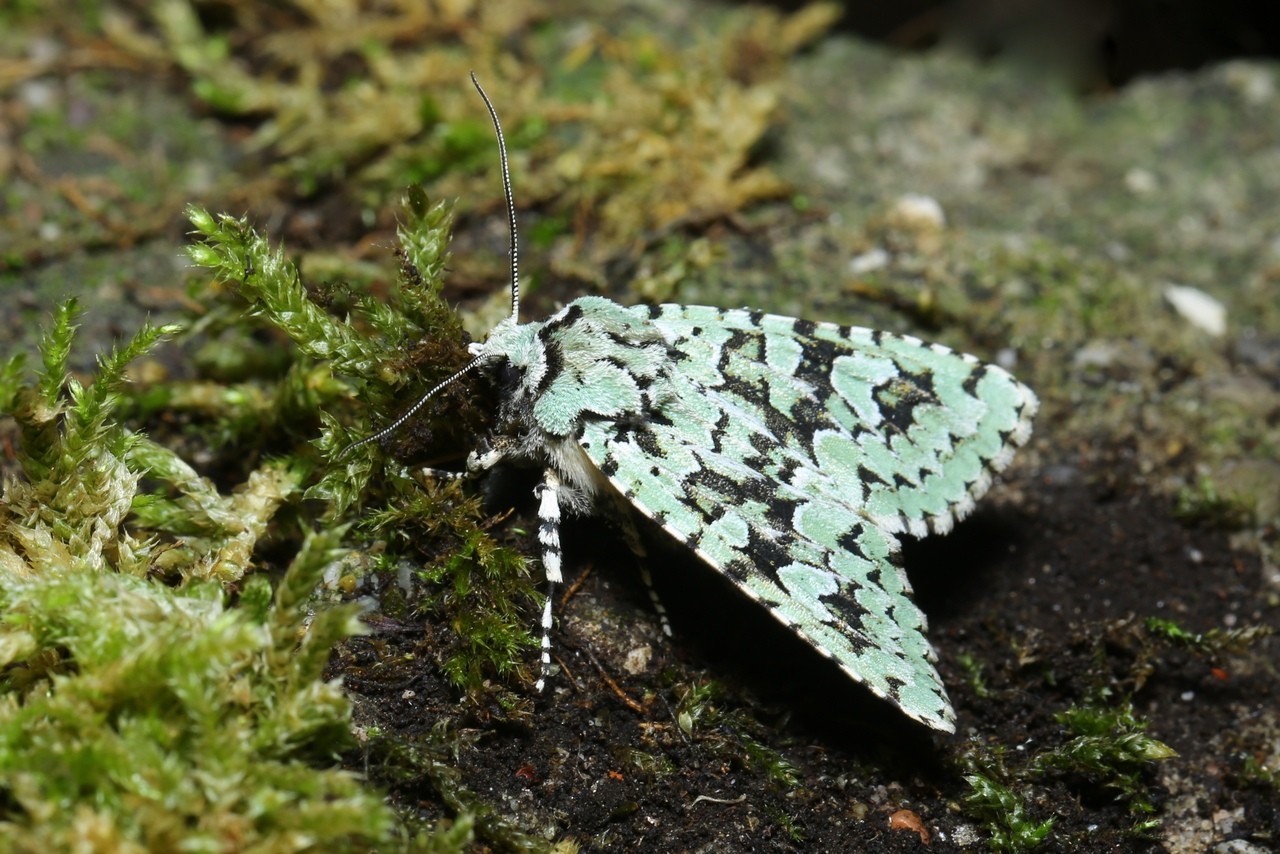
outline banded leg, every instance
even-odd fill
[[[433,468],[424,466],[419,468],[419,473],[424,476],[435,480],[446,481],[466,479],[472,474],[466,471],[456,471]]]
[[[507,443],[482,451],[472,451],[468,456],[466,465],[468,473],[477,474],[489,470],[506,458],[508,452]]]
[[[509,448],[507,442],[501,442],[490,448],[473,451],[469,454],[466,463],[466,469],[460,472],[427,467],[423,467],[419,470],[421,474],[439,480],[456,480],[474,477],[492,468],[506,458]]]
[[[542,617],[541,660],[541,671],[535,686],[537,691],[542,691],[550,671],[551,663],[550,649],[551,645],[550,634],[553,623],[553,603],[557,586],[563,582],[561,568],[562,556],[560,542],[560,526],[561,516],[559,500],[560,479],[552,469],[546,469],[543,482],[536,490],[539,501],[539,522],[538,539],[542,547],[542,561],[548,589]]]
[[[649,596],[654,610],[659,617],[661,629],[665,636],[672,637],[673,633],[667,612],[658,594],[648,567],[646,550],[635,525],[633,512],[627,503],[615,493],[613,513],[624,541],[636,559],[640,574]]]
[[[671,638],[673,634],[667,611],[658,594],[650,572],[646,564],[641,561],[640,566],[641,578],[646,587],[653,607],[660,621],[661,630],[666,637]]]

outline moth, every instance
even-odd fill
[[[627,505],[649,518],[853,678],[912,718],[937,730],[954,732],[954,715],[898,554],[900,534],[945,533],[971,510],[1030,434],[1036,395],[1001,368],[914,337],[736,309],[681,305],[625,306],[595,295],[576,299],[543,322],[520,323],[516,223],[506,147],[496,110],[472,74],[497,134],[510,233],[512,311],[482,342],[470,345],[471,362],[428,392],[390,425],[346,449],[381,439],[404,423],[441,389],[473,371],[487,376],[500,392],[494,434],[467,459],[467,473],[477,474],[500,464],[539,467],[544,473],[537,493],[542,561],[549,591],[542,615],[541,689],[550,670],[551,595],[561,580],[561,517]]]

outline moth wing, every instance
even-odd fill
[[[687,306],[632,309],[661,332],[676,363],[666,397],[655,398],[652,410],[635,422],[588,421],[580,437],[584,450],[623,496],[729,578],[857,680],[928,726],[952,732],[954,718],[925,636],[925,617],[911,600],[908,581],[894,558],[897,532],[946,531],[966,513],[1029,435],[1035,396],[1002,369],[911,337],[751,312]]]
[[[893,535],[871,523],[856,507],[839,499],[840,486],[816,469],[807,469],[805,489],[777,480],[765,469],[795,465],[798,472],[804,462],[768,427],[758,410],[739,407],[736,400],[692,382],[679,382],[681,405],[669,407],[640,423],[587,421],[579,440],[584,451],[631,504],[693,550],[821,652],[833,658],[850,676],[912,717],[937,730],[954,731],[953,715],[925,636],[925,617],[911,600],[908,580],[893,558],[898,545]]]
[[[741,310],[668,305],[645,309],[680,363],[679,374],[761,412],[785,444],[838,482],[842,496],[882,529],[922,536],[930,531],[944,533],[972,510],[974,504],[1029,436],[1037,401],[1032,391],[999,367],[914,337]]]

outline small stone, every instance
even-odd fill
[[[1273,849],[1242,839],[1235,839],[1219,843],[1211,849],[1212,854],[1273,854]]]
[[[890,260],[889,253],[881,248],[875,248],[858,255],[851,259],[848,266],[851,274],[857,276],[872,272],[886,267]]]
[[[1198,328],[1216,337],[1224,336],[1226,329],[1226,309],[1221,302],[1202,291],[1192,287],[1176,285],[1167,285],[1164,291],[1165,298],[1182,317]]]
[[[938,230],[945,226],[946,218],[940,203],[931,197],[915,193],[907,193],[898,198],[890,209],[888,217],[893,224],[908,230],[925,232]]]
[[[1143,195],[1151,193],[1158,188],[1158,181],[1153,173],[1145,169],[1135,167],[1129,170],[1124,177],[1124,182],[1127,188],[1136,195]]]
[[[648,668],[652,655],[652,648],[646,644],[631,649],[626,655],[622,665],[624,670],[631,675],[637,675],[643,672]]]

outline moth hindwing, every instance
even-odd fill
[[[899,533],[945,532],[967,514],[1029,434],[1037,402],[1032,392],[1001,368],[912,337],[741,310],[675,305],[624,307],[602,297],[580,297],[543,322],[519,323],[513,208],[500,127],[486,98],[498,135],[512,228],[513,310],[473,352],[468,368],[491,376],[502,390],[493,438],[467,460],[470,473],[504,463],[542,468],[539,534],[549,586],[560,581],[559,521],[563,512],[586,513],[621,498],[690,549],[857,681],[931,728],[953,732],[955,719],[925,634],[926,622],[897,558]],[[549,668],[550,597],[543,612],[543,679]]]

